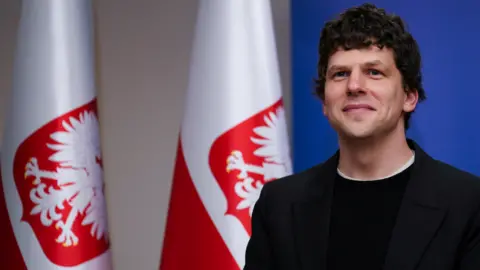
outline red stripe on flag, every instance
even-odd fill
[[[163,246],[163,251],[160,266],[160,270],[209,270],[213,269],[232,270],[238,270],[239,268],[209,216],[194,186],[186,165],[182,148],[179,142],[172,186],[172,190]]]
[[[0,230],[2,234],[0,245],[0,255],[1,269],[27,269],[17,242],[11,224],[9,217],[6,203],[4,195],[3,183],[0,176]]]

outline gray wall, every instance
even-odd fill
[[[186,88],[190,54],[197,6],[197,0],[100,0],[95,2],[96,14],[99,73],[99,107],[109,219],[115,270],[158,269],[174,162],[179,125],[182,115],[184,95]],[[1,0],[0,8],[0,129],[4,129],[4,108],[10,91],[16,28],[19,17],[20,0]],[[290,4],[288,0],[272,0],[273,13],[281,72],[287,111],[290,107]]]

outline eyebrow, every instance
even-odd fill
[[[327,68],[327,74],[331,74],[331,73],[339,70],[343,70],[348,69],[348,66],[342,65],[333,65]],[[378,60],[372,60],[374,61],[369,61],[362,64],[362,66],[366,66],[369,67],[381,65],[384,66],[384,64],[382,61]]]
[[[374,66],[379,65],[383,65],[385,64],[381,61],[379,60],[372,60],[374,61],[370,61],[363,64],[366,66]]]

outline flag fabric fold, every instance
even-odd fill
[[[103,270],[112,269],[104,188],[99,126],[94,75],[93,30],[92,6],[89,0],[60,1],[56,0],[23,0],[16,45],[13,84],[2,144],[1,162],[2,184],[0,211],[2,215],[2,228],[9,230],[6,234],[12,237],[0,244],[0,254],[9,254],[2,259],[2,266],[6,269],[36,269]]]
[[[235,1],[229,0],[201,0],[198,13],[184,114],[179,137],[177,154],[160,266],[160,270],[187,269],[242,269],[244,264],[245,249],[251,233],[250,221],[253,208],[264,184],[292,173],[286,117],[283,103],[272,23],[270,2],[266,0]]]

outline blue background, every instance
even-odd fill
[[[479,70],[480,52],[477,46],[480,41],[480,1],[458,1],[456,6],[452,6],[453,1],[419,1],[407,0],[401,1],[387,0],[370,2],[382,8],[401,16],[419,44],[422,55],[423,65],[424,86],[427,96],[427,100],[419,104],[412,118],[408,136],[418,142],[431,156],[480,176],[480,141],[477,135],[480,131],[480,75]],[[313,94],[313,80],[316,75],[316,67],[318,58],[317,49],[320,32],[324,22],[334,17],[346,8],[362,4],[362,1],[342,0],[293,0],[292,5],[292,110],[293,164],[295,173],[323,161],[333,154],[338,147],[336,135],[322,114],[321,103]]]

